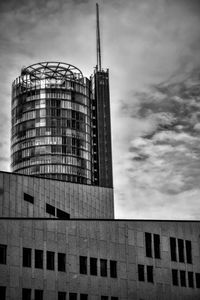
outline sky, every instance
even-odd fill
[[[169,219],[199,219],[200,211],[200,58],[200,0],[99,0],[102,54],[102,66],[110,71],[110,83],[113,163],[116,218]],[[10,137],[11,123],[10,110],[12,81],[20,74],[21,68],[42,61],[62,61],[76,66],[89,78],[96,64],[96,56],[95,1],[89,0],[25,0],[1,0],[0,5],[0,107],[0,170],[10,171]]]

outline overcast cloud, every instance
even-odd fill
[[[195,219],[199,219],[200,201],[200,142],[200,73],[199,69],[200,55],[200,0],[130,0],[124,1],[99,1],[100,9],[103,67],[110,68],[113,151],[116,218]],[[21,67],[41,61],[61,61],[73,64],[82,70],[85,76],[90,76],[96,63],[95,46],[95,1],[61,1],[15,1],[8,0],[0,2],[0,57],[1,61],[0,84],[0,103],[1,107],[0,116],[0,168],[9,172],[10,134],[10,113],[11,83],[20,73]]]

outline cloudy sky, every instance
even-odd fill
[[[200,0],[100,0],[100,13],[103,67],[110,68],[113,152],[116,218],[188,219],[199,219],[200,211],[200,72]],[[81,69],[86,77],[91,74],[96,63],[95,44],[95,1],[89,0],[20,0],[1,0],[0,5],[0,87],[1,91],[0,96],[0,170],[10,171],[10,115],[11,83],[20,73],[21,68],[40,61],[60,61],[72,64]]]

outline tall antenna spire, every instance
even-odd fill
[[[97,2],[96,5],[96,23],[97,21],[96,26],[96,39],[97,55],[97,70],[100,71],[101,71],[101,53],[100,38],[100,33],[99,18],[99,7]]]

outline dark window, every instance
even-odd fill
[[[140,281],[144,281],[144,265],[142,265],[138,264],[138,280]]]
[[[146,252],[146,256],[148,257],[152,257],[152,244],[151,237],[151,233],[149,233],[145,232],[145,240]]]
[[[58,292],[58,300],[66,300],[66,292]]]
[[[43,290],[35,290],[35,300],[43,300]]]
[[[187,263],[193,264],[192,263],[192,250],[191,241],[186,240],[185,242],[186,246],[186,255]]]
[[[33,204],[34,202],[34,197],[26,193],[24,193],[24,200],[28,202]]]
[[[80,269],[80,274],[87,274],[87,257],[83,256],[81,256],[79,257]]]
[[[7,249],[7,246],[2,244],[0,246],[0,264],[6,264]]]
[[[188,286],[192,288],[194,287],[194,283],[193,272],[188,272]]]
[[[47,269],[50,270],[54,270],[54,257],[55,253],[50,251],[47,251]]]
[[[160,235],[156,234],[153,235],[154,239],[154,257],[159,259],[160,257]]]
[[[172,269],[172,284],[176,286],[178,286],[178,270],[174,269]]]
[[[88,299],[88,295],[86,294],[80,294],[80,300],[87,300]]]
[[[23,288],[22,291],[22,300],[31,300],[31,289]]]
[[[35,253],[35,268],[37,268],[42,269],[43,267],[43,251],[41,250],[37,250],[36,248]]]
[[[180,272],[180,283],[182,287],[186,287],[186,272],[182,270]]]
[[[101,276],[106,277],[107,275],[107,260],[105,259],[100,259],[100,272]]]
[[[147,281],[153,283],[153,266],[147,266]]]
[[[115,261],[111,260],[110,263],[110,277],[115,278],[117,278],[117,261]]]
[[[199,288],[200,288],[200,273],[196,273],[196,287]]]
[[[118,300],[118,297],[111,297],[111,300]]]
[[[51,215],[55,216],[55,207],[47,203],[46,204],[46,213],[50,214]]]
[[[182,239],[178,239],[178,246],[179,258],[179,262],[184,262],[184,241]]]
[[[170,237],[170,244],[171,258],[172,261],[177,261],[176,250],[176,239],[172,237]]]
[[[101,296],[101,300],[108,300],[108,296]]]
[[[4,286],[0,286],[0,299],[2,300],[6,300],[6,287]]]
[[[65,253],[58,253],[58,271],[60,271],[65,272],[66,268],[65,266],[66,264],[66,257]]]
[[[77,294],[75,293],[69,293],[69,300],[77,300]]]
[[[57,209],[57,217],[61,219],[70,219],[70,214],[66,213],[66,212],[59,209]]]
[[[97,259],[95,258],[90,258],[90,274],[93,275],[97,275]]]
[[[29,248],[23,248],[23,267],[31,267],[31,249]]]

